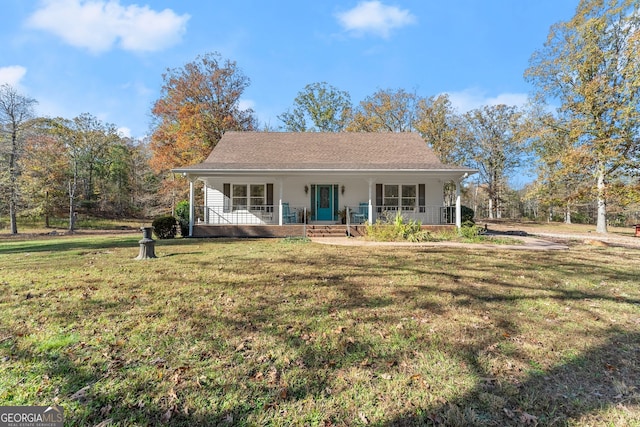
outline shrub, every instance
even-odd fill
[[[430,240],[430,234],[426,231],[422,230],[421,226],[421,222],[411,219],[407,223],[399,212],[392,221],[386,220],[379,220],[373,225],[367,224],[366,231],[367,237],[372,240],[379,241],[403,241],[418,242]]]
[[[188,200],[183,200],[178,203],[175,210],[176,215],[178,223],[180,227],[180,232],[183,237],[187,237],[189,233],[189,214],[190,206]]]
[[[170,239],[175,237],[177,233],[177,223],[176,219],[172,216],[166,215],[168,216],[157,217],[152,223],[156,236],[160,239]]]
[[[480,234],[481,229],[472,221],[466,221],[461,224],[459,231],[460,236],[466,239],[472,240],[473,241],[477,240]]]
[[[474,218],[474,214],[475,216],[474,210],[466,206],[462,205],[461,208],[461,222],[464,223],[470,221],[471,223],[475,223]]]

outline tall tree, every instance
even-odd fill
[[[589,158],[583,151],[574,148],[571,134],[564,129],[553,115],[546,113],[536,114],[532,125],[529,129],[528,136],[531,142],[530,148],[535,155],[537,176],[533,184],[529,188],[528,197],[537,199],[549,208],[548,219],[552,219],[554,206],[561,207],[564,212],[564,219],[565,223],[571,223],[571,215],[574,205],[589,195],[591,186],[585,184],[589,182],[588,174]]]
[[[468,127],[468,133],[472,138],[470,146],[472,159],[479,172],[480,178],[486,186],[489,199],[489,218],[501,218],[500,206],[503,192],[506,188],[508,175],[517,168],[521,163],[524,146],[519,135],[522,115],[515,107],[503,105],[495,106],[486,106],[480,109],[473,110],[465,114],[465,120]]]
[[[97,203],[95,188],[96,173],[104,170],[104,165],[108,160],[110,150],[112,146],[116,145],[120,142],[120,138],[115,131],[115,126],[104,123],[88,113],[84,113],[72,119],[57,118],[50,120],[50,132],[64,148],[64,155],[68,165],[67,174],[67,192],[69,199],[69,231],[74,232],[78,201],[84,201],[87,206],[92,206]]]
[[[640,3],[636,0],[581,0],[572,19],[553,25],[543,48],[533,54],[524,77],[536,86],[538,101],[559,101],[558,114],[573,142],[572,148],[589,157],[589,169],[594,179],[597,207],[597,232],[607,233],[607,202],[608,182],[612,182],[626,169],[637,168],[639,159],[640,89]]]
[[[361,101],[353,116],[352,121],[346,129],[350,131],[371,132],[409,132],[414,131],[417,119],[417,111],[420,98],[415,94],[409,93],[401,89],[396,90],[380,90]]]
[[[348,92],[340,90],[324,82],[308,84],[297,96],[294,101],[293,110],[285,112],[277,117],[284,123],[285,130],[292,132],[316,131],[323,132],[339,132],[345,130],[350,118],[352,107],[350,96]]]
[[[26,139],[24,154],[20,160],[21,169],[24,171],[22,177],[23,191],[30,207],[37,216],[44,216],[46,228],[50,226],[50,216],[64,212],[59,208],[66,205],[68,161],[66,155],[66,148],[60,139],[55,137],[50,131],[51,120],[47,119],[36,119]]]
[[[469,149],[465,146],[470,139],[462,122],[462,117],[457,114],[447,94],[443,94],[436,97],[430,97],[426,99],[419,99],[417,107],[417,119],[415,128],[439,157],[443,163],[450,164],[463,165],[468,162]]]
[[[155,103],[151,111],[156,123],[151,139],[151,148],[154,153],[150,163],[157,171],[166,171],[174,167],[196,163],[203,161],[227,130],[252,130],[256,128],[256,120],[251,109],[240,109],[240,98],[250,82],[233,61],[223,60],[218,53],[208,53],[187,64],[183,68],[169,69],[163,76],[164,82],[160,98]]]
[[[18,160],[22,152],[23,140],[23,133],[34,114],[33,108],[37,102],[33,99],[20,94],[17,90],[4,83],[0,88],[0,152],[8,174],[7,195],[9,210],[11,234],[18,234],[17,221],[17,215],[19,192],[19,177],[20,173]]]

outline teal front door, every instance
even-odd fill
[[[333,220],[333,205],[334,201],[333,192],[333,185],[317,185],[316,188],[317,193],[316,196],[316,219],[319,221],[329,221]]]

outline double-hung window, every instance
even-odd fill
[[[386,207],[397,207],[399,200],[399,185],[384,185],[384,194],[383,205]]]
[[[416,206],[416,185],[402,185],[402,194],[401,205],[403,210],[413,210]]]
[[[383,192],[383,205],[388,208],[395,208],[405,210],[411,210],[415,208],[417,196],[416,185],[407,185],[385,184]]]
[[[264,184],[232,184],[231,204],[234,210],[260,210],[264,208],[266,199],[266,192]]]
[[[243,210],[247,209],[248,204],[247,189],[247,185],[243,184],[241,185],[233,184],[232,189],[232,206],[233,210]]]
[[[257,210],[273,212],[273,183],[261,184],[239,184],[223,183],[224,208],[224,212],[230,212],[233,210]]]
[[[250,209],[255,210],[263,210],[265,203],[265,185],[260,184],[260,185],[251,184],[249,187],[250,201],[249,199],[250,205]]]

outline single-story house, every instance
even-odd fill
[[[419,220],[425,225],[460,225],[460,185],[462,180],[477,171],[471,168],[443,164],[418,134],[412,133],[226,132],[204,162],[171,170],[187,177],[190,183],[190,236],[235,234],[229,230],[250,226],[271,228],[305,224],[372,223],[381,217],[393,218],[399,212],[404,217]],[[444,185],[454,183],[456,190],[455,204],[445,204]],[[194,183],[198,180],[203,182],[203,205],[195,206]],[[211,232],[211,227],[225,226],[225,232]]]

